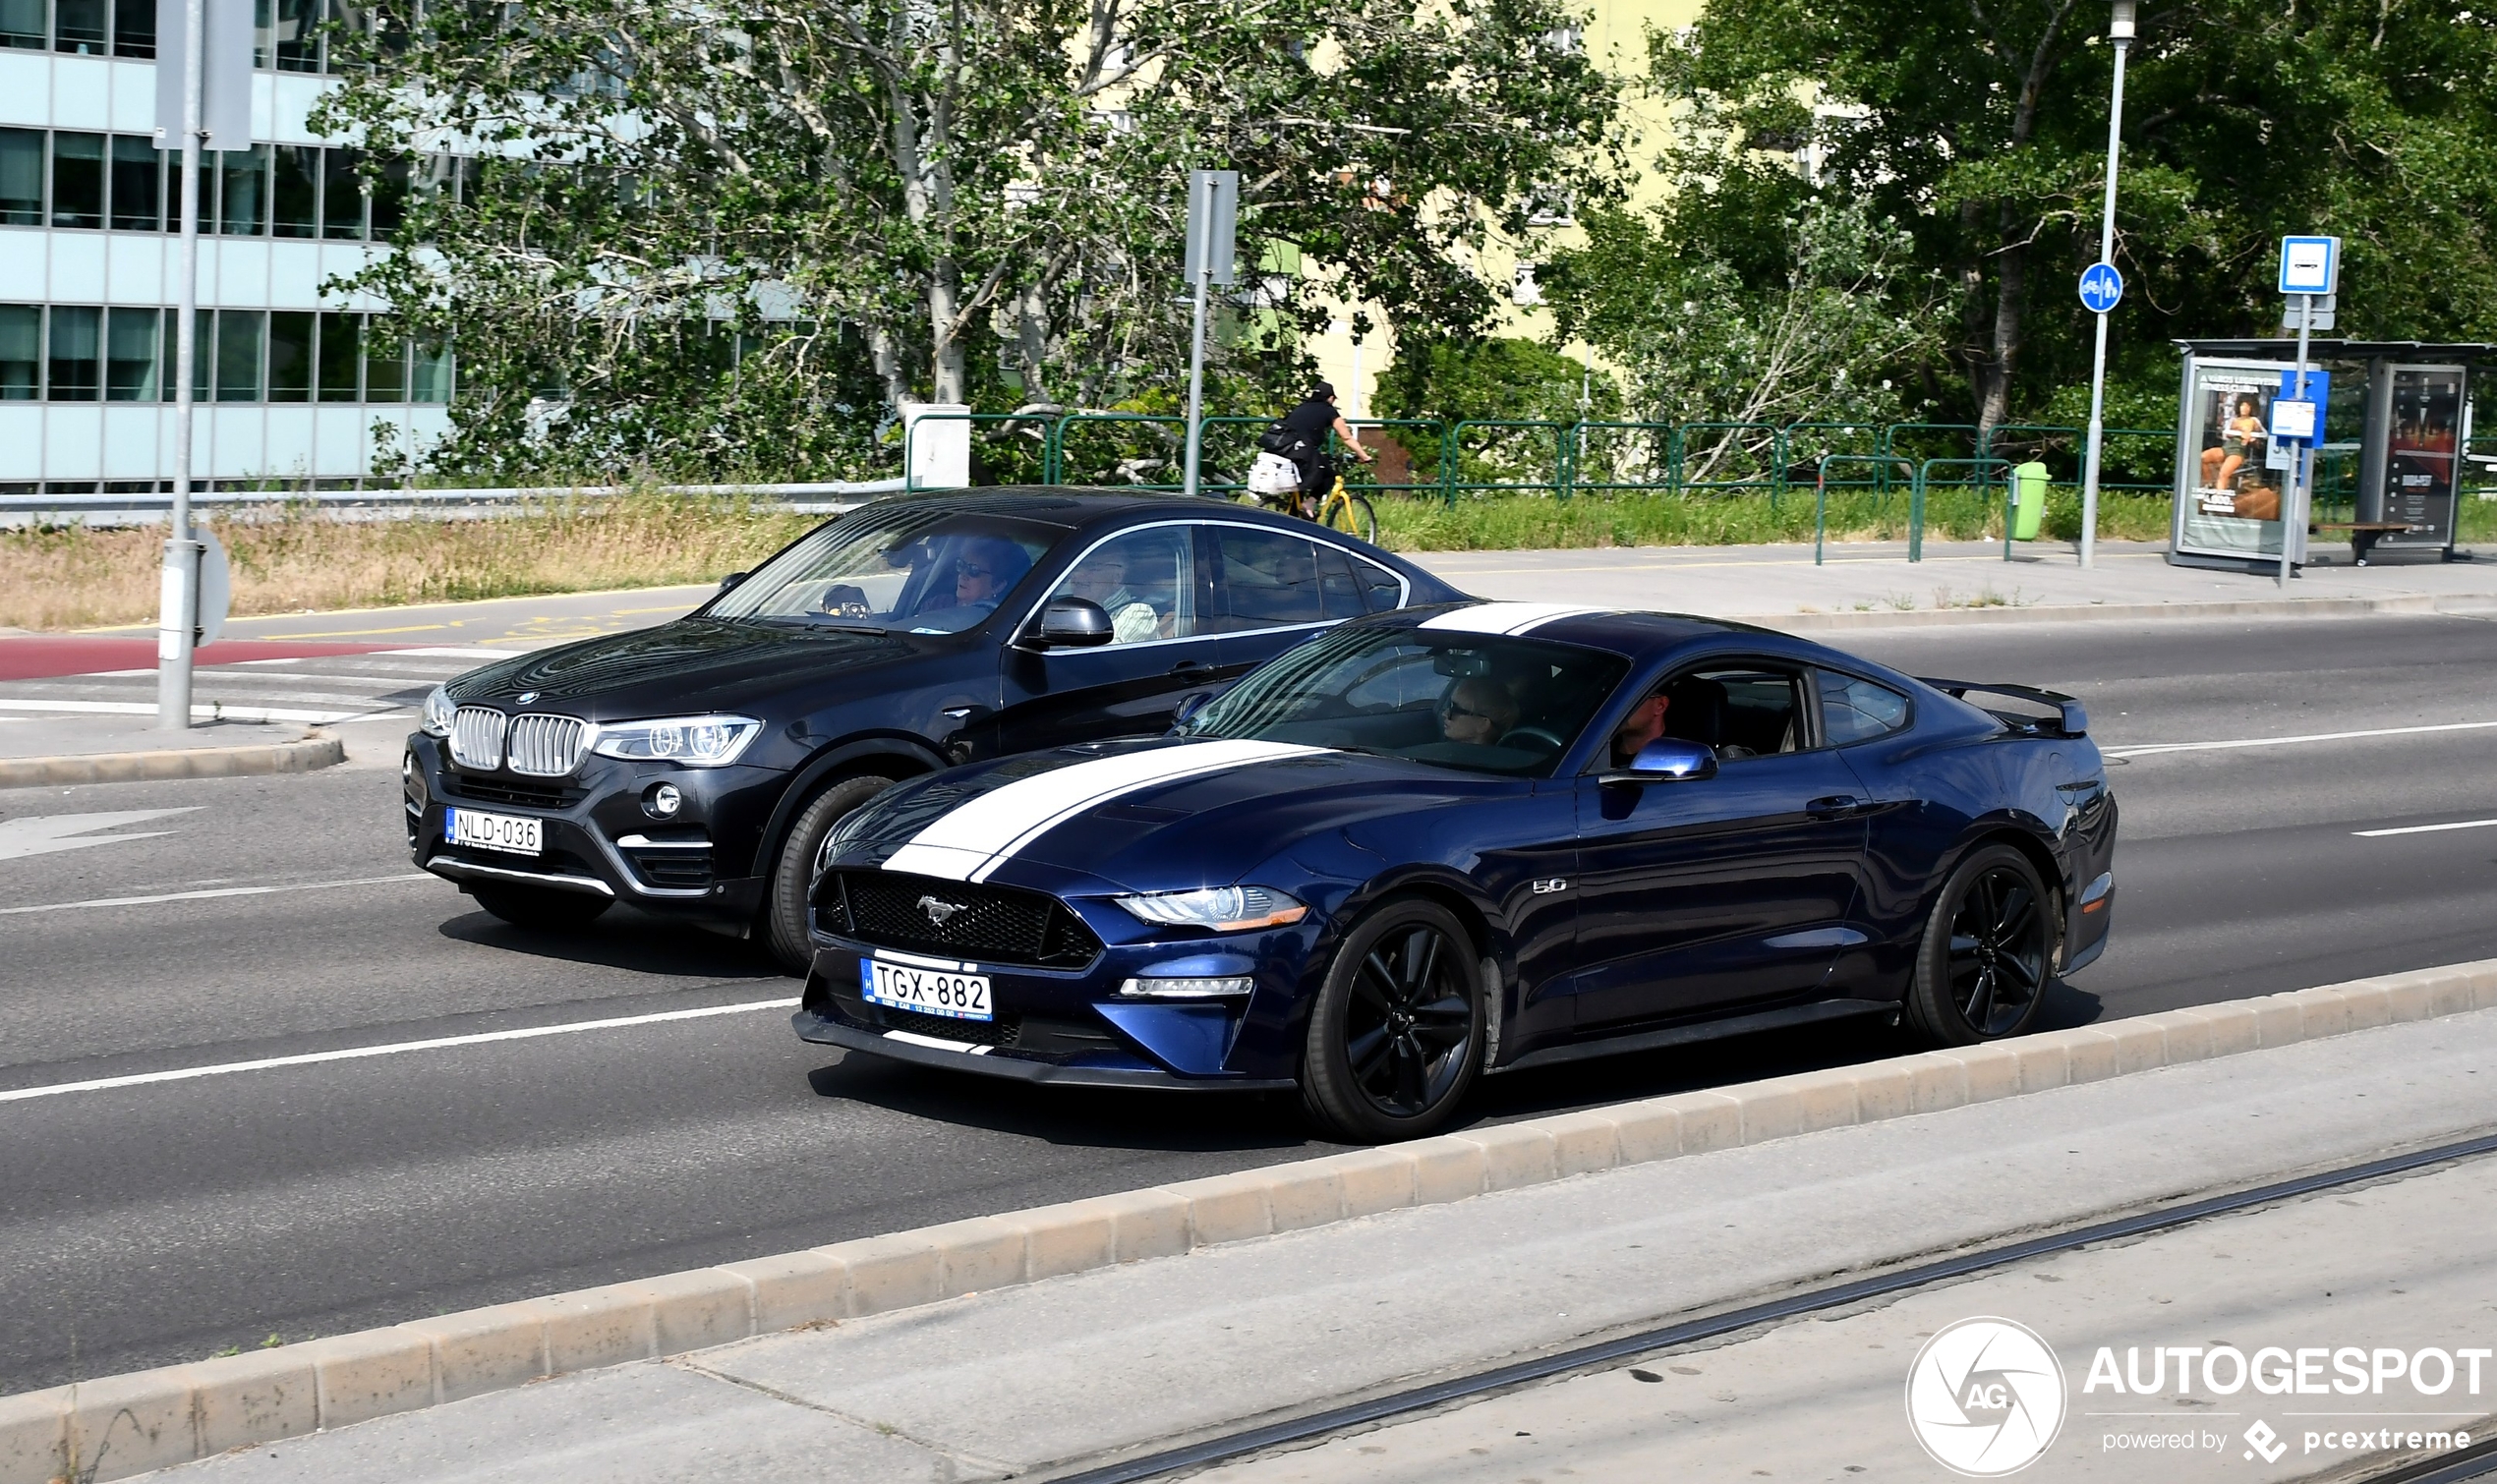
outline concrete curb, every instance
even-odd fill
[[[0,1484],[106,1480],[529,1383],[554,1374],[678,1354],[760,1335],[903,1309],[993,1288],[1649,1162],[1996,1100],[2392,1024],[2497,1007],[2497,958],[2136,1017],[1996,1044],[1916,1055],[1619,1105],[770,1256],[0,1398]]]
[[[12,759],[0,759],[0,788],[31,787],[301,772],[336,765],[346,760],[343,742],[334,734],[316,730],[297,740],[284,743]]]
[[[2339,617],[2497,609],[2497,596],[2408,594],[2381,598],[2340,598],[2252,599],[2188,602],[2078,603],[1904,610],[1872,610],[1738,616],[1735,620],[1789,632],[1824,632],[1902,626],[2164,620],[2206,620],[2274,616]]]

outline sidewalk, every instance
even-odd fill
[[[934,1480],[1043,1476],[1482,1368],[1937,1253],[2453,1139],[2489,1127],[2497,1012],[2480,1010],[1614,1170],[978,1293],[928,1306],[542,1382],[165,1470],[168,1481]],[[1228,1469],[1239,1480],[1796,1478],[1938,1479],[1899,1408],[1911,1356],[1938,1326],[1989,1313],[2030,1325],[2060,1353],[2070,1416],[2028,1479],[2302,1479],[2367,1451],[2302,1448],[2304,1429],[2380,1426],[2405,1405],[2469,1428],[2497,1408],[2497,1366],[2438,1398],[2115,1396],[2081,1389],[2097,1346],[2361,1346],[2371,1355],[2497,1344],[2488,1228],[2497,1201],[2486,1162],[2351,1189],[2015,1267],[1844,1313],[1815,1314],[1711,1348],[1562,1381]],[[2222,1435],[2230,1446],[2145,1459],[2107,1439],[2123,1431]],[[2258,1412],[2296,1447],[2250,1467],[2236,1440]],[[2327,1423],[2292,1414],[2334,1409],[2379,1418]]]
[[[2076,549],[2066,542],[2016,543],[2007,563],[2001,542],[1926,542],[1922,561],[1909,563],[1904,542],[1831,544],[1817,567],[1810,544],[1728,547],[1650,547],[1590,550],[1417,553],[1415,559],[1450,582],[1484,598],[1659,608],[1778,624],[1800,615],[1848,615],[1847,625],[1929,620],[1945,612],[1979,620],[2084,617],[2089,609],[2171,609],[2184,617],[2191,605],[2255,603],[2265,612],[2287,604],[2361,611],[2367,602],[2415,611],[2497,611],[2497,560],[2352,567],[2346,551],[2330,552],[2339,565],[2309,566],[2283,591],[2274,576],[2169,565],[2163,543],[2101,542],[2092,569],[2079,568]]]

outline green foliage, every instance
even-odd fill
[[[1808,200],[1844,205],[1908,232],[1903,265],[1942,279],[1946,361],[1915,357],[1895,379],[1920,378],[1941,420],[1987,423],[2071,417],[2069,387],[2086,382],[2094,322],[2073,298],[2076,274],[2097,256],[2113,50],[2103,39],[2104,8],[2052,0],[1709,0],[1696,28],[1653,41],[1654,86],[1681,105],[1683,161],[1717,128],[1716,153],[1735,185],[1711,223],[1726,245],[1716,255],[1746,283],[1761,283],[1760,247]],[[2276,238],[2288,232],[2332,232],[2347,238],[2341,331],[2363,338],[2488,339],[2497,329],[2497,23],[2471,12],[2385,0],[2214,0],[2198,5],[2145,4],[2129,65],[2116,256],[2129,286],[2112,326],[2111,402],[2155,428],[2173,421],[2176,337],[2277,336],[2280,303],[2272,288]],[[1774,183],[1740,179],[1765,148],[1797,151],[1813,165]]]
[[[1372,404],[1381,418],[1434,421],[1453,430],[1460,422],[1560,423],[1618,420],[1622,404],[1614,378],[1532,341],[1510,337],[1457,340],[1415,337],[1401,342],[1395,361],[1378,381]],[[1554,429],[1534,428],[1481,428],[1462,430],[1458,477],[1469,484],[1549,480],[1557,442]],[[1415,479],[1426,483],[1438,480],[1442,452],[1426,436],[1399,436],[1411,452]]]
[[[1514,495],[1462,498],[1451,504],[1425,499],[1380,497],[1372,501],[1379,517],[1382,543],[1400,551],[1541,549],[1649,545],[1721,545],[1812,541],[1815,501],[1807,489],[1790,492],[1772,508],[1768,494],[1578,496],[1567,500]],[[1885,499],[1870,489],[1831,492],[1828,530],[1831,540],[1900,540],[1907,535],[1908,496],[1901,488]],[[1929,490],[1927,536],[1936,540],[2000,539],[2001,491],[1952,486]],[[2100,535],[2109,540],[2156,540],[2168,535],[2171,502],[2165,495],[2102,494]],[[2078,531],[2078,494],[2063,485],[2050,491],[2042,537],[2070,540]]]
[[[1559,0],[1289,0],[1247,8],[1188,0],[879,0],[830,9],[796,0],[536,0],[524,7],[382,1],[372,68],[322,105],[320,127],[360,131],[386,156],[462,143],[492,157],[463,190],[416,192],[394,255],[358,278],[420,334],[460,333],[463,386],[445,461],[485,469],[752,466],[814,474],[892,452],[891,409],[906,397],[1005,409],[1106,405],[1168,391],[1185,379],[1188,324],[1180,267],[1186,172],[1192,166],[1240,169],[1244,262],[1288,246],[1323,272],[1250,280],[1245,309],[1306,331],[1326,314],[1323,295],[1395,304],[1418,323],[1463,332],[1488,320],[1498,301],[1470,265],[1495,224],[1532,236],[1517,205],[1539,181],[1576,175],[1610,151],[1613,86],[1564,35],[1576,20]],[[1305,371],[1293,347],[1239,339],[1220,371],[1273,397]],[[1028,454],[1027,429],[982,438],[993,464]]]

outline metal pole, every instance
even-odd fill
[[[186,66],[183,87],[178,315],[176,330],[173,497],[160,580],[159,656],[157,725],[159,730],[187,730],[190,724],[194,640],[201,546],[195,538],[191,521],[197,265],[205,57],[205,0],[188,0],[185,7]]]
[[[2086,436],[2079,564],[2084,569],[2093,566],[2104,433],[2104,396],[2109,312],[2097,314],[2090,412]],[[2132,0],[2117,0],[2109,31],[2115,57],[2103,213],[2100,261],[2112,262],[2125,63],[2134,29]]]
[[[1193,292],[1193,314],[1184,483],[1184,494],[1191,496],[1198,494],[1201,446],[1201,415],[1205,328],[1212,253],[1209,247],[1199,267]]]
[[[2301,440],[2291,449],[2288,484],[2280,512],[2282,524],[2278,584],[2285,591],[2292,577],[2292,532],[2302,534],[2306,463],[2312,449],[2320,440],[2322,429],[2322,410],[2318,408],[2313,438]],[[2309,342],[2315,295],[2303,293],[2300,298],[2299,328],[2294,386],[2296,400],[2305,400],[2307,391]]]

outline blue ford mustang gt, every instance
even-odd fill
[[[900,783],[847,817],[827,840],[812,896],[815,957],[795,1025],[805,1039],[916,1062],[1049,1082],[1298,1090],[1317,1123],[1346,1140],[1410,1138],[1447,1119],[1480,1074],[1842,1016],[1899,1017],[1933,1044],[1966,1044],[2019,1033],[2034,1023],[2050,981],[2099,956],[2112,913],[2116,808],[2080,704],[2048,691],[1915,679],[1821,646],[1754,627],[1682,616],[1500,602],[1418,607],[1342,626],[1285,653],[1157,739],[1087,744],[977,764]]]

